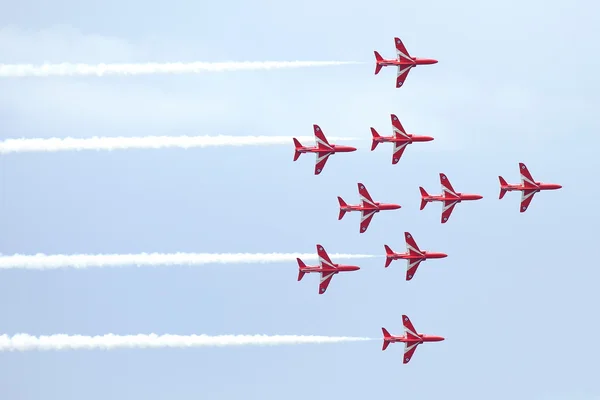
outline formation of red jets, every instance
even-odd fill
[[[456,205],[464,201],[481,200],[483,195],[457,192],[444,173],[440,173],[441,195],[430,195],[423,187],[419,187],[421,198],[420,211],[430,202],[442,202],[441,223],[447,223]],[[358,183],[358,192],[361,204],[349,205],[338,195],[339,209],[338,221],[348,212],[357,211],[361,214],[359,232],[365,233],[375,214],[380,211],[401,209],[401,205],[374,201],[363,183]],[[388,245],[384,245],[385,253],[385,269],[395,260],[407,260],[406,281],[412,280],[420,264],[429,259],[447,258],[447,254],[439,252],[431,252],[420,249],[410,232],[405,232],[406,253],[395,253]],[[521,191],[520,213],[526,212],[535,194],[541,191],[561,189],[562,185],[535,181],[524,163],[519,163],[521,184],[509,184],[502,176],[498,176],[500,183],[500,200],[510,191]],[[408,144],[433,141],[433,137],[407,133],[396,115],[391,113],[393,136],[382,136],[371,126],[372,142],[371,151],[375,150],[379,143],[393,143],[392,164],[398,164]],[[412,57],[400,39],[395,37],[395,43],[397,55],[396,59],[385,59],[375,50],[376,65],[375,72],[376,76],[384,66],[397,66],[396,88],[402,87],[411,69],[419,65],[437,64],[438,60]],[[325,293],[334,275],[342,272],[359,270],[360,266],[334,264],[321,244],[317,244],[318,266],[307,266],[301,259],[297,259],[299,268],[298,281],[307,273],[320,273],[319,294]],[[357,151],[355,147],[330,144],[318,125],[313,125],[316,147],[305,147],[294,137],[293,141],[295,146],[294,161],[303,153],[311,152],[316,154],[315,175],[321,174],[329,157],[334,154]],[[403,314],[404,336],[393,336],[383,327],[383,351],[390,343],[401,342],[405,343],[403,363],[409,363],[418,345],[427,342],[444,341],[443,337],[417,333],[408,316]]]

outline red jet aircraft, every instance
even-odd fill
[[[313,125],[316,147],[311,147],[303,146],[295,137],[293,140],[295,147],[295,151],[293,161],[296,161],[302,153],[316,153],[316,162],[314,174],[319,175],[322,171],[328,159],[328,157],[338,152],[352,152],[357,150],[355,147],[330,144],[327,140],[320,127],[317,124]]]
[[[387,204],[373,201],[370,195],[365,187],[362,183],[358,183],[359,196],[361,200],[361,205],[348,205],[342,198],[338,196],[338,201],[340,206],[340,210],[338,220],[342,219],[346,212],[361,211],[360,233],[365,233],[374,215],[381,210],[393,210],[401,208],[401,206],[396,204]]]
[[[376,130],[372,127],[370,128],[373,137],[372,142],[371,151],[375,150],[375,149],[379,143],[390,142],[394,143],[392,158],[392,164],[397,164],[406,148],[406,146],[415,142],[426,142],[434,140],[434,138],[429,136],[422,136],[411,134],[406,132],[401,123],[395,114],[391,114],[391,118],[394,136],[380,136]]]
[[[463,201],[469,201],[482,199],[483,196],[476,194],[466,194],[455,191],[445,174],[439,173],[442,190],[442,194],[432,196],[427,193],[423,187],[419,187],[422,199],[421,200],[420,210],[423,210],[428,202],[439,201],[444,203],[441,218],[441,223],[446,223],[451,215],[455,205]]]
[[[319,288],[319,294],[324,294],[331,281],[332,277],[339,272],[350,271],[355,271],[360,269],[360,267],[348,265],[334,264],[330,259],[324,248],[320,244],[316,244],[319,261],[319,266],[307,266],[301,259],[297,258],[297,260],[299,267],[298,282],[302,279],[305,273],[321,272],[321,276]]]
[[[507,191],[513,191],[517,190],[522,192],[520,210],[521,214],[526,211],[535,194],[543,190],[555,190],[563,188],[558,184],[544,183],[535,181],[530,173],[524,163],[519,163],[521,180],[521,184],[508,184],[501,175],[499,176],[500,186],[499,200],[503,198]]]
[[[409,232],[405,232],[405,237],[407,253],[395,253],[389,246],[385,245],[384,246],[386,253],[385,269],[389,266],[393,260],[403,259],[407,259],[407,265],[406,280],[408,281],[412,279],[418,268],[421,262],[431,259],[445,258],[448,255],[444,253],[424,251],[420,250],[413,237]]]
[[[419,58],[410,56],[410,55],[400,38],[395,37],[395,42],[397,57],[396,59],[383,59],[377,51],[374,51],[376,62],[375,76],[377,75],[383,66],[398,66],[397,78],[396,83],[396,88],[401,88],[411,69],[419,65],[423,65],[436,64],[438,61],[434,59]]]
[[[421,334],[417,333],[408,316],[402,315],[405,335],[401,336],[393,336],[384,328],[382,328],[384,339],[382,350],[383,351],[387,348],[390,343],[400,342],[404,342],[405,344],[403,363],[407,364],[415,353],[417,346],[425,342],[436,342],[445,340],[445,337]]]

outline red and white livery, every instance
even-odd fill
[[[393,210],[401,208],[401,206],[397,204],[383,203],[377,202],[372,199],[364,184],[358,182],[358,190],[361,203],[360,205],[348,205],[342,198],[338,196],[338,200],[340,208],[338,220],[342,219],[346,212],[361,211],[360,233],[365,233],[374,215],[383,210]]]
[[[406,249],[406,253],[395,253],[388,245],[384,245],[386,253],[385,269],[389,266],[393,260],[403,259],[407,260],[406,280],[409,281],[413,278],[421,262],[425,261],[428,259],[438,259],[447,257],[447,254],[438,252],[431,252],[420,249],[413,237],[409,232],[405,232]]]
[[[563,188],[560,184],[546,183],[535,181],[524,163],[519,163],[520,174],[521,180],[521,184],[508,184],[502,176],[499,176],[500,186],[499,200],[503,198],[507,191],[521,191],[521,195],[520,212],[522,213],[526,211],[530,204],[535,194],[544,190],[555,190]]]
[[[387,66],[398,66],[397,72],[396,88],[402,87],[411,69],[420,65],[426,65],[435,64],[439,61],[433,59],[412,57],[409,53],[400,38],[394,37],[397,57],[394,59],[385,59],[376,51],[374,51],[376,61],[375,76],[379,73],[382,67]]]
[[[386,349],[390,343],[401,342],[405,343],[403,362],[405,365],[410,361],[416,350],[419,345],[426,342],[437,342],[445,340],[445,338],[440,336],[436,336],[417,333],[417,332],[407,315],[403,315],[404,335],[402,336],[393,336],[384,328],[382,328],[383,334],[383,343],[382,352]]]
[[[293,161],[296,161],[302,153],[316,153],[316,160],[314,174],[319,175],[322,171],[329,157],[334,154],[340,152],[353,152],[357,150],[355,147],[330,144],[319,126],[315,124],[313,126],[316,145],[315,147],[303,146],[295,137],[293,140],[295,147],[295,151]]]
[[[392,164],[397,164],[402,156],[407,146],[415,142],[426,142],[434,140],[434,138],[430,136],[423,136],[411,134],[406,132],[398,118],[395,114],[391,114],[391,119],[393,130],[393,136],[380,136],[376,130],[371,126],[372,140],[371,152],[375,149],[379,143],[389,142],[393,143]]]
[[[428,202],[434,202],[432,201],[442,202],[443,206],[441,218],[441,223],[446,223],[453,211],[455,206],[463,201],[470,201],[482,199],[483,196],[476,194],[466,194],[455,191],[446,175],[443,173],[439,173],[442,192],[442,195],[429,195],[423,187],[419,187],[421,194],[421,201],[420,210],[423,210]]]
[[[357,266],[336,264],[332,262],[324,248],[320,244],[316,244],[319,261],[319,266],[307,266],[299,257],[297,260],[299,268],[298,281],[302,280],[303,276],[307,273],[321,273],[319,288],[319,294],[324,294],[334,275],[346,271],[355,271],[361,268]]]

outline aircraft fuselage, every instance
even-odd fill
[[[415,259],[415,260],[422,259],[436,259],[443,258],[447,257],[447,254],[438,252],[431,252],[423,251],[423,255],[416,255],[405,253],[396,253],[388,255],[387,257],[395,260],[402,259],[410,260]]]
[[[507,191],[518,191],[533,190],[537,191],[546,190],[555,190],[563,188],[558,184],[545,183],[539,182],[535,182],[537,187],[526,186],[519,184],[512,184],[504,185],[500,188]]]
[[[478,200],[483,198],[483,196],[476,194],[467,194],[457,193],[458,197],[447,197],[442,195],[432,196],[424,196],[422,199],[429,202],[434,201],[458,201],[456,202]]]
[[[344,207],[340,207],[343,211],[347,212],[358,211],[373,211],[378,212],[384,210],[394,210],[399,209],[402,207],[396,204],[376,203],[376,206],[349,205]]]
[[[337,145],[332,145],[332,149],[323,148],[315,147],[302,147],[297,149],[298,152],[303,153],[327,153],[348,152],[352,152],[357,150],[357,148],[349,146]]]
[[[325,267],[317,266],[308,266],[304,268],[300,268],[300,271],[307,273],[311,273],[315,272],[322,273],[320,272],[329,273],[336,273],[350,271],[356,271],[361,268],[357,266],[348,265],[334,264],[335,268],[324,266]]]
[[[394,136],[385,136],[375,137],[371,140],[382,143],[384,142],[405,143],[422,142],[426,142],[434,140],[434,138],[430,136],[423,136],[408,134],[410,137],[409,139],[401,137],[402,138],[398,138]]]
[[[445,338],[440,336],[420,334],[419,333],[420,339],[407,338],[407,336],[392,336],[383,340],[392,343],[397,342],[416,343],[433,342],[437,342],[445,340]]]
[[[399,60],[397,59],[384,59],[377,62],[379,65],[386,66],[407,66],[411,65],[415,67],[419,65],[429,65],[438,63],[438,61],[434,59],[424,58],[411,57],[412,62],[404,59]]]

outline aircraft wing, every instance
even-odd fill
[[[406,364],[410,361],[420,343],[416,342],[405,342],[404,356],[403,363]]]
[[[406,280],[409,281],[413,278],[420,264],[423,260],[424,259],[408,259],[407,261],[407,265]]]
[[[392,159],[392,164],[397,164],[402,156],[408,144],[408,142],[393,142],[394,144]]]
[[[405,239],[407,252],[411,255],[423,255],[423,254],[412,236],[409,232],[405,232]]]
[[[413,65],[409,65],[404,65],[398,66],[396,84],[396,88],[398,88],[402,87]]]
[[[405,46],[400,38],[396,37],[394,38],[397,56],[397,59],[401,61],[403,60],[407,60],[412,61],[411,57]]]
[[[376,211],[374,210],[362,210],[361,212],[360,233],[365,233]]]
[[[326,251],[322,245],[319,244],[315,247],[317,247],[317,252],[319,259],[319,263],[321,267],[333,267],[333,264],[328,255]]]
[[[319,294],[324,294],[331,281],[334,274],[333,272],[321,272],[321,275],[319,287]]]
[[[374,202],[366,188],[362,183],[358,183],[358,187],[359,195],[361,201],[361,205],[364,206],[375,206],[375,202]]]
[[[520,174],[521,180],[523,186],[528,187],[534,188],[538,186],[537,185],[534,180],[528,169],[524,163],[519,163]]]
[[[395,114],[391,114],[391,118],[393,129],[393,131],[395,138],[399,139],[401,138],[405,139],[409,139],[409,137],[406,132],[401,123]]]
[[[526,211],[532,200],[536,192],[535,190],[530,190],[526,189],[521,192],[521,196],[520,211],[522,213]]]
[[[319,150],[324,149],[330,150],[333,148],[326,138],[319,125],[314,124],[316,125],[313,125],[314,133],[316,144],[319,149]]]
[[[458,198],[458,196],[455,190],[447,177],[443,172],[439,174],[442,193],[445,197],[454,198]]]
[[[323,152],[319,151],[316,155],[316,160],[314,173],[315,175],[319,175],[322,171],[329,157],[329,156],[333,154],[332,152]]]
[[[441,223],[446,223],[452,213],[455,206],[458,202],[457,200],[452,200],[451,199],[443,201],[443,206],[441,218]]]

